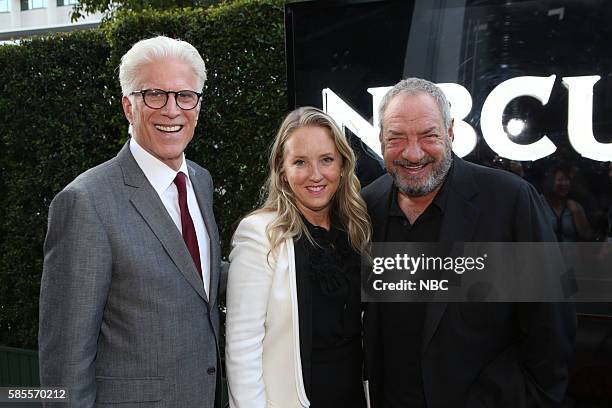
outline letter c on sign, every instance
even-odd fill
[[[521,145],[513,142],[504,131],[502,121],[504,110],[510,101],[520,96],[529,96],[539,100],[542,104],[546,106],[555,81],[555,74],[548,77],[523,76],[510,79],[499,84],[489,95],[483,105],[480,122],[483,136],[490,148],[499,155],[512,160],[527,161],[534,161],[556,152],[556,147],[548,137],[544,136],[538,141],[528,145]]]

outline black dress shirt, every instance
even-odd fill
[[[423,326],[427,304],[423,302],[406,302],[402,303],[379,303],[380,338],[382,347],[383,371],[383,392],[384,408],[401,408],[406,407],[417,408],[426,407],[421,370],[421,351]],[[385,242],[438,242],[448,194],[446,181],[432,202],[412,225],[399,206],[397,198],[398,192],[397,188],[393,188],[389,198],[389,205]]]
[[[329,231],[309,223],[306,219],[302,218],[315,243],[310,242],[304,235],[295,244],[296,272],[299,276],[309,276],[308,281],[298,279],[298,301],[304,304],[310,304],[311,322],[310,330],[300,330],[301,346],[310,343],[311,349],[302,355],[303,375],[307,393],[312,408],[365,408],[365,399],[362,381],[363,356],[361,338],[360,261],[360,257],[350,246],[346,232],[341,229],[338,220],[333,220]],[[311,334],[311,342],[304,342],[303,337]],[[302,320],[306,316],[300,316],[300,328],[304,327]],[[310,361],[304,361],[304,355],[310,355]],[[304,302],[304,296],[309,298],[310,302]]]

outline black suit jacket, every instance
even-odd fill
[[[421,356],[424,391],[428,408],[486,407],[507,408],[555,406],[564,398],[568,376],[568,363],[574,344],[576,325],[574,304],[528,303],[430,303],[427,307],[423,331]],[[448,181],[448,199],[440,230],[440,242],[522,242],[555,241],[555,236],[544,214],[540,198],[533,186],[511,173],[475,165],[453,155],[454,167]],[[381,400],[382,392],[380,348],[378,344],[378,309],[375,303],[367,305],[364,320],[364,341],[366,356],[366,366],[373,408],[383,407]],[[384,175],[365,188],[362,194],[367,204],[373,227],[373,241],[382,243],[393,181],[389,175]]]

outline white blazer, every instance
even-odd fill
[[[266,232],[266,226],[276,218],[276,213],[269,212],[250,215],[241,221],[233,238],[227,289],[226,362],[230,401],[230,408],[301,408],[310,406],[303,383],[300,354],[299,331],[294,245],[291,239],[285,240],[276,251],[268,256],[270,247]]]

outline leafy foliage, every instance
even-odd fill
[[[24,42],[20,45],[0,46],[0,64],[3,68],[3,80],[0,84],[0,138],[3,148],[0,152],[0,257],[0,344],[35,349],[38,317],[38,300],[48,206],[54,195],[81,172],[114,156],[127,139],[127,124],[121,108],[117,69],[121,56],[138,40],[160,34],[183,39],[196,46],[206,61],[209,77],[204,90],[203,105],[196,133],[186,152],[187,157],[208,168],[215,183],[214,205],[225,255],[236,222],[258,203],[260,188],[267,174],[268,147],[286,111],[283,15],[280,1],[250,1],[244,0],[200,10],[121,12],[101,29],[60,34]]]
[[[0,64],[3,68],[3,82],[0,86],[0,116],[2,120],[0,164],[3,185],[0,199],[0,344],[35,346],[36,333],[38,289],[42,267],[42,246],[46,225],[47,208],[53,196],[84,168],[97,164],[117,148],[117,137],[108,120],[117,110],[109,108],[95,91],[103,88],[106,75],[105,61],[111,53],[101,32],[83,31],[67,36],[60,35],[54,38],[40,38],[27,42],[20,46],[0,46]]]
[[[100,12],[105,14],[111,18],[116,11],[132,11],[139,12],[145,10],[168,10],[177,8],[198,7],[206,7],[221,2],[221,0],[81,0],[76,4],[72,8],[71,20],[74,22],[88,13],[93,13]]]

